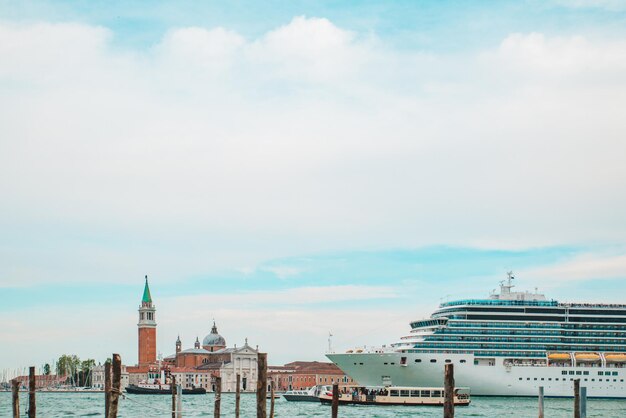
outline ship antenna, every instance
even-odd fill
[[[514,275],[512,271],[508,271],[510,272],[507,272],[507,277],[508,275],[507,282],[507,287],[509,288],[509,292],[511,288],[515,286],[513,285],[512,284],[512,280],[516,279],[515,278]]]
[[[329,353],[332,353],[332,339],[333,335],[331,331],[329,331],[328,340],[328,349]]]

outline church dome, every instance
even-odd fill
[[[215,321],[211,330],[211,333],[204,337],[202,345],[203,347],[208,346],[218,346],[225,347],[226,345],[225,339],[218,333]]]

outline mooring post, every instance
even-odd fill
[[[36,397],[35,399],[36,386],[35,367],[31,366],[29,369],[29,403],[28,418],[36,418]]]
[[[581,418],[580,411],[580,379],[575,379],[574,382],[574,418]]]
[[[444,418],[454,418],[454,393],[455,389],[454,372],[454,365],[451,363],[445,365],[444,384]]]
[[[176,418],[176,410],[177,406],[176,399],[177,390],[176,379],[175,375],[171,375],[170,384],[171,388],[172,400],[172,407],[171,405],[172,413],[172,418]]]
[[[270,414],[269,418],[274,418],[274,402],[275,404],[274,395],[274,383],[273,379],[271,380],[270,381],[270,398],[271,396],[270,405]]]
[[[258,368],[257,391],[257,418],[266,418],[267,416],[267,371],[267,353],[258,353]]]
[[[182,418],[182,386],[181,384],[177,384],[177,402],[176,411],[177,415],[175,416],[178,418]]]
[[[222,382],[222,378],[218,376],[215,381],[215,390],[214,411],[214,416],[215,418],[219,418],[220,417],[221,409],[221,400]]]
[[[21,383],[21,382],[16,379],[15,379],[11,381],[12,385],[12,404],[13,418],[19,418],[20,414],[19,407],[19,390]]]
[[[105,407],[105,418],[108,417],[110,408],[111,384],[111,363],[107,361],[104,365],[104,378],[105,380],[104,385]]]
[[[333,384],[332,395],[331,417],[333,418],[337,418],[338,417],[339,397],[339,385],[337,384]]]
[[[587,388],[585,387],[581,387],[580,390],[580,417],[582,418],[586,418],[587,395]]]
[[[540,418],[544,418],[544,388],[545,387],[541,386],[539,388],[539,393],[538,397],[539,403],[539,412],[538,417]]]
[[[240,382],[241,378],[239,373],[236,376],[236,387],[235,408],[235,418],[240,418]]]
[[[119,398],[121,391],[121,358],[119,354],[112,354],[112,383],[108,418],[117,418],[119,402]]]

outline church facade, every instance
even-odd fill
[[[164,372],[168,384],[172,377],[185,388],[202,387],[209,391],[215,391],[215,378],[219,376],[222,380],[222,392],[234,392],[236,388],[237,374],[240,378],[240,389],[245,392],[252,392],[256,390],[258,371],[258,348],[252,348],[246,339],[242,346],[227,347],[225,338],[220,335],[214,321],[210,333],[203,338],[202,344],[197,336],[193,348],[183,349],[180,336],[175,340],[175,353],[161,359],[157,357],[156,332],[156,308],[153,303],[146,275],[144,290],[139,310],[138,333],[138,365],[126,367],[129,374],[129,383],[136,384],[147,380]]]

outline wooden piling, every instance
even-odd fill
[[[581,387],[580,390],[580,417],[582,418],[586,418],[587,394],[587,388],[585,387]]]
[[[118,412],[119,401],[119,397],[121,392],[121,358],[119,354],[112,354],[112,383],[110,400],[109,409],[109,414],[107,418],[117,418]]]
[[[182,418],[182,384],[177,384],[176,388],[177,394],[176,414],[176,418]]]
[[[274,418],[274,406],[275,408],[274,402],[275,404],[274,395],[274,382],[272,379],[270,382],[270,398],[271,396],[270,405],[270,414],[269,418]]]
[[[221,400],[222,382],[222,378],[218,376],[215,381],[215,391],[214,412],[214,416],[215,418],[219,418],[220,417],[221,409]]]
[[[240,418],[240,382],[241,378],[240,374],[236,374],[236,387],[235,408],[235,418]]]
[[[544,388],[545,387],[541,386],[539,388],[539,393],[538,397],[539,403],[539,412],[538,417],[540,418],[544,418]]]
[[[176,418],[176,405],[177,407],[176,400],[177,390],[176,381],[176,377],[173,375],[171,375],[171,379],[170,384],[171,388],[172,400],[172,407],[171,405],[172,413],[172,418]]]
[[[111,384],[111,363],[107,361],[104,365],[104,375],[105,381],[104,385],[105,407],[105,418],[108,417],[110,408]]]
[[[332,395],[331,417],[334,418],[338,418],[339,396],[339,385],[337,384],[333,384]]]
[[[36,418],[36,397],[35,399],[36,386],[35,367],[31,366],[29,369],[29,403],[28,418]]]
[[[574,382],[574,418],[581,418],[580,411],[580,379],[575,379]]]
[[[455,389],[454,372],[454,365],[451,363],[445,365],[444,384],[444,412],[443,414],[444,418],[454,418],[454,393]]]
[[[15,379],[11,381],[12,385],[12,406],[13,418],[19,418],[20,414],[19,407],[19,393],[20,383],[21,382],[16,379]]]
[[[257,418],[267,418],[267,353],[258,353],[258,368],[257,391]]]

